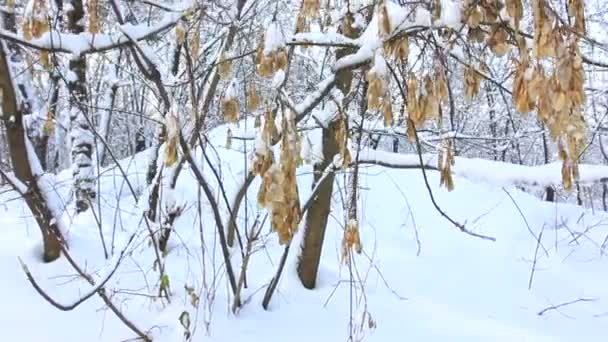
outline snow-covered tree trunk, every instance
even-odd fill
[[[328,218],[331,208],[331,199],[335,175],[333,173],[323,179],[315,201],[306,213],[304,237],[298,262],[297,268],[297,272],[301,282],[306,288],[311,289],[315,288],[317,275]],[[314,177],[313,188],[322,176],[324,171],[332,162],[334,157],[339,151],[338,144],[335,137],[335,128],[336,124],[334,121],[328,128],[323,130],[322,136],[323,156],[323,160],[314,165]]]
[[[90,207],[90,200],[96,197],[92,159],[94,147],[94,136],[87,115],[86,60],[84,55],[74,57],[69,61],[68,88],[70,95],[70,131],[71,153],[73,172],[73,189],[77,213],[85,211]],[[71,0],[67,10],[68,22],[68,28],[71,33],[78,34],[84,32],[84,9],[82,0]]]
[[[27,149],[22,107],[18,100],[13,81],[11,69],[9,65],[6,46],[5,42],[0,42],[0,92],[1,96],[0,101],[2,112],[2,118],[5,122],[9,153],[17,181],[6,180],[17,190],[21,193],[39,226],[43,237],[43,258],[47,263],[58,259],[61,253],[60,234],[56,222],[48,205],[42,195],[31,167],[29,159],[37,157],[27,155],[32,151]],[[13,184],[20,181],[19,185]],[[25,187],[18,186],[23,184]]]

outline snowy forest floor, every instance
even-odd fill
[[[317,289],[310,291],[301,286],[295,272],[301,234],[297,235],[278,289],[267,312],[260,307],[264,290],[276,269],[283,248],[267,227],[254,251],[247,274],[248,287],[243,291],[244,306],[236,315],[232,314],[230,297],[214,223],[206,200],[198,193],[196,183],[189,171],[183,172],[174,194],[163,194],[163,205],[183,205],[183,213],[176,221],[165,264],[172,294],[170,303],[149,297],[158,294],[159,277],[154,264],[155,258],[140,214],[144,208],[135,203],[116,167],[106,168],[100,177],[100,203],[95,209],[97,218],[90,212],[74,217],[71,209],[66,210],[62,219],[67,223],[70,251],[80,265],[100,279],[111,270],[122,248],[129,251],[107,286],[114,301],[133,322],[157,341],[181,341],[184,333],[178,318],[183,311],[189,312],[197,341],[347,341],[352,306],[353,323],[359,325],[365,308],[377,326],[370,330],[366,318],[362,335],[368,341],[605,341],[608,321],[608,260],[602,254],[604,240],[608,234],[608,215],[570,205],[543,202],[514,188],[501,188],[456,177],[453,193],[439,187],[438,172],[427,171],[436,201],[453,219],[466,223],[467,229],[495,237],[495,243],[464,234],[439,215],[431,202],[420,170],[392,170],[377,166],[362,167],[360,224],[363,254],[355,256],[354,273],[355,287],[349,286],[350,270],[339,261],[344,219],[340,192],[345,177],[338,174],[329,226],[327,230]],[[14,192],[4,191],[0,198],[0,304],[0,330],[5,341],[122,341],[135,337],[95,296],[71,312],[61,312],[44,301],[29,284],[17,258],[23,260],[42,287],[58,300],[67,304],[90,290],[64,259],[51,264],[40,263],[40,234],[24,204]],[[244,160],[239,141],[230,152],[220,145],[226,130],[216,129],[211,140],[218,143],[213,159],[218,160],[229,200],[243,177]],[[139,203],[145,203],[146,154],[122,161],[139,196]],[[311,166],[298,169],[301,200],[305,201],[310,192]],[[69,172],[56,176],[58,198],[69,201]],[[256,195],[260,182],[256,179],[248,194],[248,214],[257,215]],[[105,259],[96,220],[101,219],[107,249],[114,245],[114,258]],[[184,285],[194,288],[200,299],[195,309]],[[240,251],[234,247],[231,255],[235,269],[240,270]],[[203,170],[213,180],[209,167]]]

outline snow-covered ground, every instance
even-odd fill
[[[159,277],[140,212],[116,168],[107,169],[101,176],[101,221],[108,250],[114,238],[115,258],[105,259],[95,217],[90,213],[74,218],[68,210],[63,218],[69,225],[70,251],[79,264],[99,280],[110,271],[132,233],[136,234],[120,267],[106,287],[117,305],[133,323],[159,341],[181,341],[184,333],[178,317],[187,310],[196,329],[194,341],[347,341],[352,304],[353,323],[360,325],[365,307],[377,326],[371,330],[365,318],[364,339],[370,341],[605,341],[608,318],[608,262],[602,255],[602,244],[608,233],[608,215],[569,205],[545,203],[514,188],[504,188],[455,177],[455,190],[450,193],[440,187],[437,172],[427,172],[437,202],[448,214],[474,232],[496,237],[496,243],[464,234],[440,216],[431,203],[420,170],[393,170],[373,165],[362,168],[361,227],[363,254],[355,257],[354,273],[355,287],[349,286],[349,268],[340,263],[343,217],[339,185],[336,190],[323,253],[317,290],[306,290],[300,285],[294,270],[298,248],[292,248],[285,271],[268,312],[262,309],[261,302],[266,285],[274,274],[283,248],[277,244],[277,237],[265,228],[248,268],[243,309],[232,315],[229,291],[211,212],[203,194],[199,194],[189,170],[183,173],[174,194],[164,194],[166,204],[183,205],[184,211],[177,224],[164,265],[171,285],[171,303],[146,296],[158,294]],[[135,337],[96,296],[71,312],[60,312],[42,299],[28,283],[17,257],[21,258],[44,289],[61,303],[73,302],[91,289],[64,260],[47,265],[39,262],[40,234],[22,203],[13,192],[4,192],[0,198],[0,304],[0,327],[5,341],[122,341]],[[224,184],[230,200],[243,177],[244,155],[220,146],[225,137],[224,127],[214,131]],[[146,158],[143,154],[123,162],[142,204],[146,202],[143,195]],[[299,168],[301,201],[310,193],[311,167]],[[259,183],[256,179],[248,194],[248,213],[255,216],[259,210],[255,202]],[[67,200],[70,180],[65,172],[57,178],[59,194]],[[183,286],[193,287],[201,299],[196,309]],[[238,247],[233,250],[233,268],[240,270],[240,253]],[[530,290],[529,283],[536,254],[536,263]],[[574,301],[576,302],[542,312],[547,308]],[[212,172],[205,166],[205,174],[213,181]],[[344,175],[337,176],[338,185],[344,184]],[[234,140],[232,148],[242,148],[241,143]],[[199,204],[204,215],[198,219]],[[362,294],[359,280],[365,284]]]

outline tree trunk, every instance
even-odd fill
[[[60,257],[61,248],[59,231],[52,214],[39,189],[29,162],[25,131],[23,124],[23,112],[18,104],[6,53],[4,49],[4,45],[0,43],[0,87],[2,95],[1,101],[2,117],[5,122],[9,152],[15,176],[29,188],[24,195],[26,203],[37,222],[41,231],[43,239],[43,260],[48,263]]]
[[[87,115],[86,65],[86,60],[84,56],[79,56],[70,60],[69,65],[69,69],[72,74],[68,79],[68,89],[70,93],[70,126],[71,152],[73,172],[73,187],[77,212],[84,212],[89,208],[91,199],[95,198],[96,194],[95,192],[93,166],[92,159],[94,147],[93,133]],[[68,12],[68,28],[71,33],[76,34],[84,32],[83,17],[84,19],[84,10],[82,0],[72,0],[70,8]]]
[[[544,126],[541,123],[541,128],[543,129],[542,138],[543,145],[544,159],[545,164],[549,164],[549,149],[546,137],[545,130]],[[551,186],[547,186],[545,189],[545,201],[551,202],[555,202],[555,189]]]
[[[306,214],[304,238],[297,268],[298,275],[304,287],[311,289],[315,287],[322,249],[327,222],[331,207],[331,199],[335,175],[333,173],[325,178],[320,186],[318,194],[316,199]],[[335,123],[331,123],[328,129],[324,129],[322,134],[323,152],[323,161],[314,165],[314,178],[313,187],[317,184],[324,171],[338,152],[338,145],[335,138]]]

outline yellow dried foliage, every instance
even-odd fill
[[[302,32],[306,32],[310,31],[310,22],[308,18],[300,11],[300,12],[297,17],[296,22],[296,33]],[[303,45],[304,48],[307,45]]]
[[[320,1],[318,0],[303,0],[301,9],[301,13],[305,18],[310,19],[318,18],[320,11]]]
[[[490,35],[487,41],[488,46],[490,46],[491,50],[498,56],[502,56],[506,54],[509,49],[509,45],[507,42],[508,34],[504,27],[499,24],[493,25],[493,27]]]
[[[52,111],[48,111],[47,114],[42,130],[44,135],[49,136],[51,136],[54,132],[55,129],[54,114]]]
[[[467,31],[467,36],[470,41],[480,43],[484,42],[486,38],[486,32],[482,29],[478,27],[476,28],[469,28],[468,33]]]
[[[221,79],[226,79],[230,76],[232,69],[232,63],[231,59],[227,59],[224,53],[222,53],[219,59],[217,67],[218,67],[218,75],[219,73]]]
[[[498,0],[480,0],[480,4],[483,15],[483,21],[489,23],[494,23],[498,21],[499,13],[503,5],[502,1]]]
[[[258,203],[270,211],[273,230],[278,234],[280,244],[285,244],[289,242],[296,231],[301,218],[300,206],[296,176],[296,169],[300,152],[299,136],[297,135],[295,121],[295,115],[287,116],[283,123],[283,132],[281,144],[281,166],[271,165],[264,174],[263,183],[258,196]]]
[[[418,82],[415,74],[410,73],[408,77],[407,84],[407,106],[408,116],[412,121],[417,122],[421,121],[422,117],[422,110],[418,100]]]
[[[50,55],[48,51],[47,51],[44,50],[39,52],[40,63],[45,70],[50,70],[51,65],[50,60]]]
[[[390,96],[385,96],[383,102],[382,106],[382,110],[384,125],[386,127],[392,127],[394,123],[394,120],[391,101]]]
[[[339,148],[339,152],[342,157],[342,166],[345,168],[349,166],[352,160],[348,146],[348,123],[346,115],[340,113],[340,117],[337,121],[337,125],[335,129],[335,139],[337,143]]]
[[[190,53],[192,57],[194,60],[198,59],[199,54],[200,50],[200,25],[196,25],[196,27],[190,38],[189,46],[190,48]]]
[[[247,91],[247,111],[249,112],[253,112],[259,108],[260,104],[260,100],[257,92],[254,86],[251,86]],[[260,125],[256,126],[257,127]]]
[[[32,5],[24,14],[24,19],[22,25],[22,29],[25,40],[30,40],[34,38],[38,38],[48,31],[50,23],[48,15],[49,11],[47,6],[46,1],[40,0],[34,0]]]
[[[88,0],[87,3],[88,17],[89,21],[88,24],[89,32],[95,34],[99,33],[100,31],[101,26],[100,21],[98,15],[98,4],[97,0]]]
[[[175,32],[176,42],[179,46],[185,42],[186,32],[183,21],[180,20],[177,24],[175,28]]]
[[[464,73],[465,85],[465,93],[466,97],[470,100],[474,98],[478,94],[480,87],[481,77],[477,71],[471,66],[467,66]]]
[[[231,97],[229,98],[223,98],[221,102],[221,106],[223,117],[225,122],[238,122],[239,104],[236,98]]]
[[[584,35],[586,31],[584,0],[568,0],[568,5],[569,15],[575,18],[574,26],[574,30],[579,34]]]
[[[513,96],[513,102],[518,112],[526,114],[532,110],[534,105],[529,90],[529,80],[527,79],[527,75],[529,72],[528,68],[529,68],[528,64],[524,62],[520,62],[516,71],[513,83],[513,88],[512,92]]]
[[[392,27],[388,10],[386,3],[386,0],[384,0],[379,4],[378,11],[378,36],[384,41],[389,37],[392,32]]]
[[[272,51],[267,54],[264,53],[264,42],[266,38],[262,37],[259,42],[256,54],[256,68],[259,75],[267,78],[273,76],[276,71],[281,70],[285,70],[288,62],[286,50],[283,48],[276,49]]]
[[[385,75],[380,74],[371,69],[366,75],[366,80],[368,81],[367,96],[367,105],[369,110],[373,111],[380,110],[382,106],[382,98],[386,96],[388,87]]]
[[[434,80],[428,75],[424,79],[424,93],[420,95],[419,103],[422,108],[422,117],[419,118],[419,121],[413,120],[415,124],[419,124],[423,122],[437,117],[439,113],[439,101],[438,97],[436,93],[436,84]]]
[[[384,42],[383,46],[385,55],[390,56],[394,59],[400,61],[406,60],[409,54],[409,41],[407,36],[397,38],[388,40]]]
[[[348,263],[350,255],[354,251],[359,254],[362,252],[362,246],[360,238],[359,227],[358,222],[354,219],[350,219],[347,223],[345,228],[341,245],[342,249],[341,254],[341,263]]]
[[[534,35],[534,44],[533,51],[535,56],[540,59],[541,58],[549,57],[553,56],[554,48],[553,40],[554,42],[553,22],[547,15],[545,7],[545,0],[532,0],[533,7]]]
[[[265,114],[264,120],[264,124],[259,126],[261,127],[260,140],[261,148],[256,148],[252,168],[252,172],[257,175],[263,176],[274,162],[274,156],[271,147],[273,141],[278,134],[274,118],[272,111],[268,110]]]
[[[507,12],[511,18],[513,18],[516,30],[517,29],[519,28],[519,24],[521,20],[523,17],[523,8],[522,1],[520,0],[505,0],[505,4],[506,6]]]
[[[454,188],[452,173],[451,169],[455,162],[453,147],[453,143],[451,139],[445,139],[442,141],[442,145],[439,151],[438,160],[438,168],[440,172],[440,187],[441,185],[445,186],[448,191],[452,191]]]
[[[449,100],[449,93],[448,88],[447,81],[445,77],[445,73],[443,68],[440,64],[436,70],[434,78],[435,78],[435,94],[439,102],[443,103]]]
[[[177,160],[178,154],[178,147],[180,130],[179,125],[178,118],[178,114],[173,107],[165,117],[165,122],[167,134],[167,139],[165,145],[165,157],[164,162],[166,166],[170,166],[174,165]]]
[[[471,11],[468,17],[467,21],[467,25],[468,25],[470,29],[475,29],[479,28],[479,26],[483,18],[483,15],[479,8],[480,7],[475,6]]]

